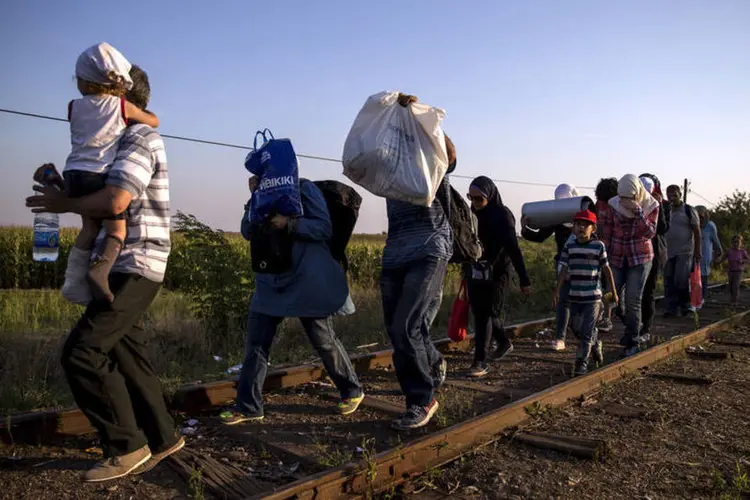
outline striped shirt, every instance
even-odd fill
[[[574,239],[568,242],[561,253],[559,264],[567,267],[567,275],[570,285],[570,290],[568,298],[571,302],[586,303],[600,301],[602,294],[599,284],[601,270],[608,265],[606,249],[601,241],[593,239],[583,245]]]
[[[106,183],[125,190],[133,196],[127,214],[127,236],[124,246],[111,272],[136,274],[156,282],[163,282],[170,250],[170,218],[169,185],[166,155],[163,140],[157,131],[144,124],[137,124],[127,128],[120,142],[116,159],[108,173]],[[100,233],[99,239],[103,239],[103,233]]]
[[[452,235],[449,222],[440,200],[436,197],[430,207],[420,206],[401,201],[387,199],[388,233],[382,259],[382,267],[386,269],[392,269],[405,266],[415,261],[430,257],[434,257],[449,260],[452,255],[453,247]]]

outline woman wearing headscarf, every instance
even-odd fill
[[[644,188],[638,177],[628,173],[618,181],[618,195],[609,200],[609,204],[612,209],[604,215],[602,225],[608,228],[612,236],[608,250],[618,295],[622,295],[622,288],[626,287],[625,304],[625,333],[620,342],[625,348],[625,357],[634,354],[638,351],[638,338],[640,333],[642,294],[651,268],[654,255],[651,239],[655,236],[659,209],[659,203]]]
[[[705,206],[698,206],[694,208],[698,214],[701,227],[701,231],[702,257],[700,262],[701,278],[703,286],[702,289],[702,298],[701,307],[703,306],[707,293],[707,286],[712,262],[717,261],[721,258],[723,251],[718,235],[717,227],[710,219],[710,214],[708,210]],[[715,259],[713,253],[715,247],[717,254]]]
[[[554,233],[556,245],[556,253],[554,257],[555,271],[559,272],[558,263],[561,251],[571,237],[572,231],[572,223],[566,223],[548,227],[534,228],[528,225],[527,219],[521,218],[521,235],[525,240],[540,243],[545,241]],[[555,339],[551,348],[556,351],[561,351],[565,349],[565,343],[566,333],[569,321],[569,306],[567,298],[569,287],[567,283],[561,289],[556,308],[556,324]],[[579,196],[578,190],[574,186],[564,183],[557,186],[554,193],[555,200],[565,199]]]
[[[504,330],[500,319],[509,280],[509,264],[512,263],[519,277],[521,290],[525,294],[530,294],[530,283],[516,235],[515,220],[512,213],[503,203],[497,188],[491,179],[481,176],[472,181],[468,196],[471,202],[472,210],[477,217],[478,235],[483,247],[483,253],[479,262],[473,265],[468,281],[468,292],[471,308],[475,321],[475,349],[474,362],[469,372],[470,377],[484,377],[489,370],[486,360],[490,344],[493,338],[497,341],[498,347],[493,357],[498,360],[511,352],[513,347]]]

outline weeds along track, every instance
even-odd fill
[[[195,491],[218,498],[344,498],[375,495],[496,439],[503,430],[519,425],[535,414],[596,392],[601,384],[611,382],[685,350],[744,320],[750,298],[745,298],[742,310],[731,312],[715,291],[720,300],[709,300],[696,318],[658,318],[652,332],[653,346],[635,356],[619,361],[621,326],[617,321],[612,332],[600,334],[604,344],[605,364],[583,377],[571,378],[575,354],[575,338],[565,352],[551,352],[535,333],[551,323],[551,318],[507,327],[514,339],[515,352],[494,364],[488,377],[470,381],[465,374],[471,363],[471,339],[461,343],[439,342],[449,364],[448,381],[436,395],[441,408],[427,428],[400,434],[389,428],[390,420],[404,410],[402,396],[392,367],[390,351],[380,351],[353,358],[367,397],[355,414],[346,417],[335,414],[336,393],[320,366],[310,365],[270,373],[266,386],[266,418],[263,422],[227,427],[219,425],[217,408],[235,397],[234,381],[183,387],[171,401],[187,432],[188,448],[147,474],[113,481],[107,493],[110,498],[128,498],[134,494],[156,498],[170,498],[176,491],[195,495]],[[63,412],[39,412],[11,417],[0,428],[7,452],[15,457],[0,464],[0,487],[4,487],[3,476],[16,485],[28,484],[32,488],[58,488],[68,480],[80,497],[101,495],[101,486],[81,485],[77,465],[97,458],[98,450],[87,421],[76,409]],[[719,357],[750,339],[734,339],[698,355]],[[45,446],[23,446],[22,442]]]

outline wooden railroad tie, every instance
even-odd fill
[[[691,375],[675,373],[658,373],[651,373],[647,374],[648,377],[688,384],[703,385],[711,385],[714,381],[708,377],[700,375]]]
[[[544,433],[536,432],[519,432],[512,436],[512,439],[517,440],[525,444],[539,448],[552,450],[585,459],[592,459],[597,460],[603,458],[608,453],[608,448],[604,440]]]
[[[711,351],[691,350],[689,349],[685,352],[690,356],[697,359],[710,360],[725,360],[730,359],[734,356],[729,352],[723,351]]]

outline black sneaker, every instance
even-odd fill
[[[603,346],[602,341],[597,341],[594,345],[592,349],[591,354],[592,359],[598,366],[602,365],[604,360],[603,355]]]
[[[509,341],[507,344],[501,345],[495,351],[492,356],[492,360],[501,360],[509,354],[513,352],[514,348],[513,344]]]
[[[475,362],[470,368],[467,375],[472,378],[479,378],[483,377],[487,375],[489,371],[489,366],[484,362]]]
[[[587,373],[587,364],[585,360],[580,359],[576,359],[574,370],[574,377],[586,375]]]
[[[406,412],[399,418],[391,423],[392,428],[399,430],[407,430],[419,428],[427,425],[436,412],[439,406],[438,402],[434,399],[428,406],[424,407],[416,405],[409,406]]]
[[[432,367],[432,373],[434,390],[438,390],[444,383],[446,379],[447,375],[447,363],[444,357],[441,361]]]
[[[609,332],[613,329],[613,325],[611,319],[607,318],[603,318],[597,325],[597,329],[602,332]]]

